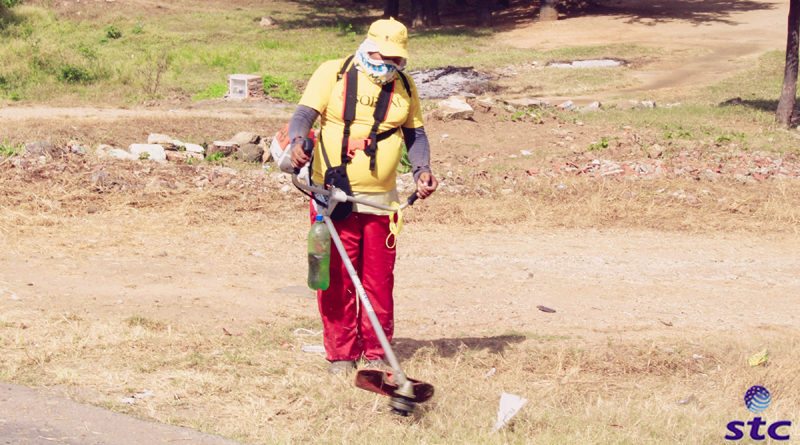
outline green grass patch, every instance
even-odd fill
[[[8,158],[14,156],[18,155],[25,149],[23,144],[14,145],[5,141],[0,144],[0,156]]]
[[[272,97],[282,99],[291,102],[297,102],[301,96],[298,86],[286,78],[267,74],[262,76],[263,85],[265,93]]]
[[[227,83],[222,82],[218,83],[215,83],[211,85],[205,90],[193,96],[192,99],[195,101],[206,99],[215,98],[219,98],[223,97],[228,90],[228,86]]]

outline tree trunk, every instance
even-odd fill
[[[438,0],[424,0],[424,8],[425,24],[428,26],[437,26],[441,25]]]
[[[558,20],[558,13],[556,8],[557,0],[543,0],[540,7],[539,18],[540,21],[553,21]]]
[[[398,18],[399,14],[399,0],[385,0],[385,4],[383,17],[386,18],[395,17],[393,18]]]
[[[798,74],[798,34],[800,31],[800,0],[790,0],[790,6],[788,20],[788,30],[785,60],[785,67],[783,85],[781,94],[776,113],[776,122],[788,127],[791,123],[792,115],[796,100],[796,94]]]
[[[419,28],[424,26],[423,11],[423,0],[412,0],[411,3],[412,14],[411,15],[411,28]]]
[[[492,15],[491,8],[492,0],[478,0],[476,5],[477,27],[490,27],[492,24]]]
[[[439,12],[439,7],[438,0],[411,0],[412,18],[412,28],[417,28],[425,26],[438,26],[441,24]]]

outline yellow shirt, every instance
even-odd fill
[[[344,107],[344,77],[337,83],[337,74],[346,59],[338,59],[325,62],[317,69],[310,79],[299,104],[313,108],[321,114],[321,136],[324,141],[326,152],[332,166],[341,165],[341,151],[344,122],[342,118]],[[357,150],[352,160],[346,168],[353,192],[384,193],[396,189],[396,171],[402,152],[401,145],[403,140],[402,131],[398,131],[378,143],[376,154],[375,171],[369,171],[369,157],[361,150]],[[423,126],[422,113],[415,85],[411,77],[406,75],[411,91],[407,92],[399,75],[395,80],[394,91],[385,121],[380,124],[378,133],[402,126],[408,128],[417,128]],[[359,71],[355,119],[350,128],[350,139],[367,139],[374,121],[373,115],[381,87],[372,81],[363,72]],[[323,183],[324,174],[327,167],[321,152],[321,144],[315,146],[312,180],[317,183]]]

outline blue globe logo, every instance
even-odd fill
[[[746,407],[752,412],[757,414],[765,410],[769,406],[771,399],[769,391],[764,386],[755,385],[748,389],[744,397]]]

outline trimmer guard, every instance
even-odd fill
[[[392,397],[404,397],[394,392],[399,388],[393,381],[393,372],[376,369],[363,369],[357,371],[355,379],[355,386],[365,390]],[[414,398],[409,400],[416,403],[425,402],[433,396],[434,392],[434,387],[430,384],[406,377],[412,384],[414,392]]]

